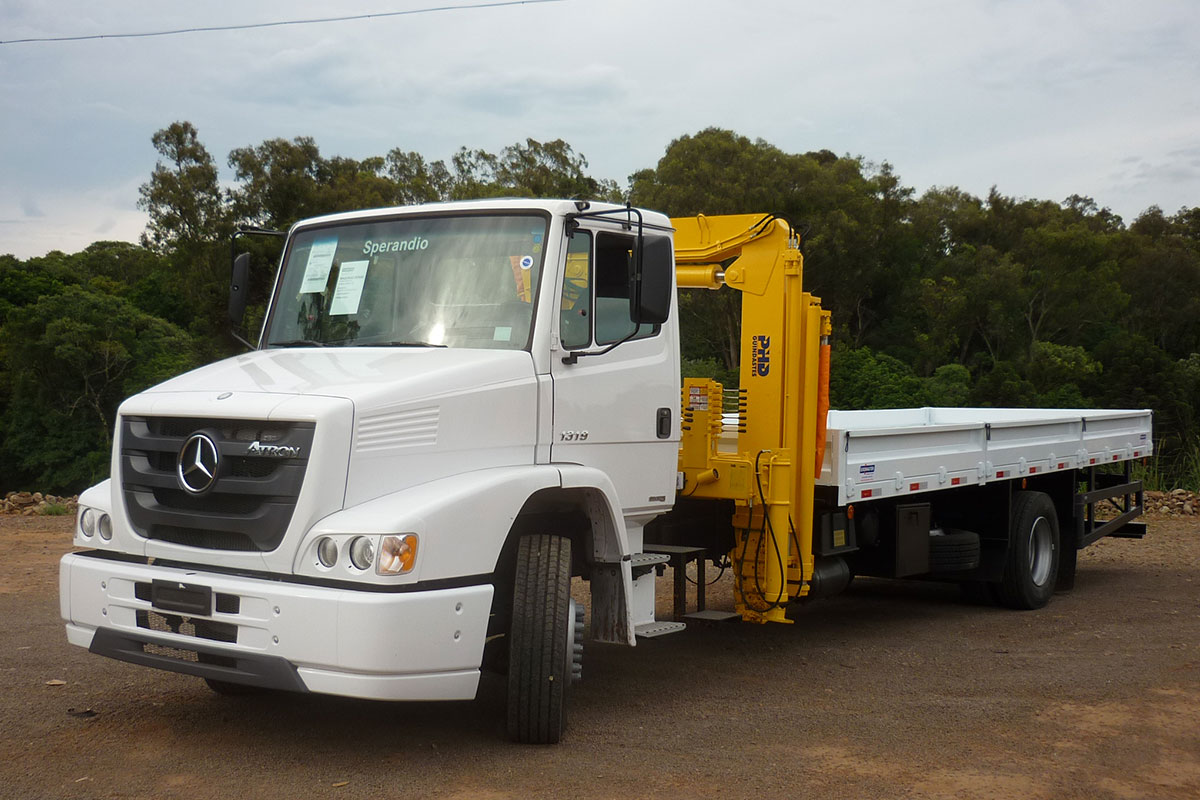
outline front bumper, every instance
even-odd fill
[[[405,700],[472,699],[476,692],[493,592],[491,584],[422,591],[384,592],[335,588],[112,560],[85,553],[64,555],[60,565],[60,604],[69,642],[100,654],[135,663],[231,682],[370,699]],[[156,580],[210,588],[216,601],[209,615],[192,617],[152,607],[148,586]]]

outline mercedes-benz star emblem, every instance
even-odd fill
[[[177,464],[177,476],[183,488],[191,494],[200,494],[211,488],[216,479],[219,461],[219,454],[215,442],[205,433],[194,433],[188,438],[179,454]]]

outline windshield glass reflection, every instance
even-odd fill
[[[265,340],[268,347],[305,346],[424,346],[521,349],[528,346],[547,226],[546,218],[537,214],[392,219],[309,230],[298,233],[291,243]]]

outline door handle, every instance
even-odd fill
[[[666,407],[657,409],[656,427],[657,437],[661,439],[666,439],[670,437],[671,433],[671,409]]]

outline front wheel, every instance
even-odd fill
[[[1058,570],[1060,539],[1057,514],[1054,504],[1046,494],[1032,491],[1020,491],[1013,494],[1012,520],[1009,550],[1003,577],[997,588],[998,599],[1006,607],[1025,610],[1041,608],[1047,604],[1054,592]]]
[[[515,570],[509,647],[507,724],[510,738],[523,743],[557,743],[565,729],[567,691],[571,681],[576,624],[570,595],[571,543],[568,538],[552,535],[523,536],[519,542]]]

